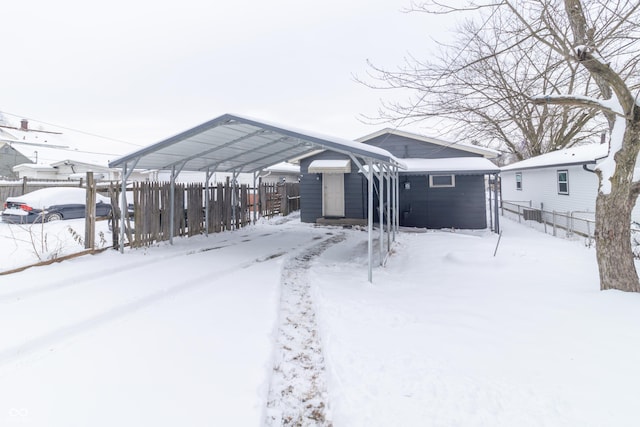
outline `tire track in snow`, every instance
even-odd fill
[[[33,359],[43,357],[57,346],[78,336],[90,333],[104,325],[114,322],[138,312],[161,301],[201,288],[215,286],[223,279],[236,273],[238,269],[250,268],[260,263],[269,261],[278,258],[285,253],[276,252],[229,266],[223,270],[216,272],[215,276],[208,270],[184,279],[180,283],[169,286],[163,287],[151,293],[132,298],[128,301],[115,305],[93,315],[79,318],[72,322],[44,332],[38,336],[28,337],[24,341],[9,347],[0,347],[0,379],[8,366],[20,364]]]
[[[93,275],[100,278],[101,280],[109,276],[113,276],[120,275],[126,272],[131,273],[147,268],[152,265],[164,263],[177,257],[194,255],[240,245],[270,236],[271,233],[252,236],[252,239],[248,239],[228,242],[228,239],[223,240],[214,246],[205,247],[194,250],[184,250],[146,260],[138,258],[132,263],[114,268],[111,265],[107,267],[93,271]],[[20,289],[0,295],[0,304],[24,299],[76,287],[87,284],[87,277],[85,271],[77,275],[70,276],[58,281],[49,282],[31,287],[27,289]],[[149,248],[137,248],[145,250]]]
[[[328,411],[328,402],[326,386],[324,361],[307,275],[311,260],[333,245],[343,241],[346,237],[345,233],[339,233],[309,248],[287,262],[283,268],[282,277],[279,324],[276,341],[273,369],[267,403],[265,425],[270,426],[297,426],[306,425],[328,426],[332,425]]]

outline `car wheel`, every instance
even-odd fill
[[[46,216],[46,222],[58,221],[63,219],[62,215],[61,214],[56,212],[57,213],[51,213]]]

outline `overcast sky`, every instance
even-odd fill
[[[3,59],[0,98],[0,111],[17,116],[7,116],[17,121],[24,117],[110,137],[141,145],[149,145],[225,113],[243,114],[308,130],[351,139],[376,131],[382,127],[363,124],[358,119],[361,114],[375,115],[381,97],[391,97],[392,93],[370,89],[354,81],[353,75],[365,76],[368,59],[379,66],[394,67],[409,53],[425,58],[432,48],[431,39],[452,25],[440,18],[418,13],[402,13],[411,0],[278,0],[212,1],[184,0],[177,2],[114,0],[99,3],[82,0],[30,0],[3,4],[0,31]],[[127,152],[138,147],[113,144],[110,149]]]

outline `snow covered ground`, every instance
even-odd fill
[[[277,425],[291,418],[291,402],[300,401],[301,425],[370,426],[637,426],[640,391],[640,295],[599,290],[595,251],[582,243],[552,237],[503,219],[503,236],[494,258],[497,236],[485,231],[401,233],[385,268],[374,269],[374,284],[367,283],[366,232],[302,224],[294,217],[266,222],[238,231],[186,239],[120,254],[113,250],[0,277],[0,425],[59,426]],[[0,223],[0,271],[12,268],[35,256],[29,237],[6,252],[16,227]],[[55,247],[76,247],[66,221],[47,225],[46,234],[63,236]],[[297,372],[291,361],[303,359],[317,365],[309,377]],[[293,332],[297,321],[305,327],[305,336]],[[314,381],[313,396],[307,396],[310,381]]]

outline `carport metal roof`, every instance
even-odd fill
[[[112,161],[108,166],[145,169],[199,171],[215,170],[221,172],[255,172],[282,161],[304,156],[320,149],[325,149],[359,157],[390,165],[402,165],[397,159],[385,150],[365,144],[344,139],[315,134],[288,127],[237,115],[226,114],[162,141]]]

